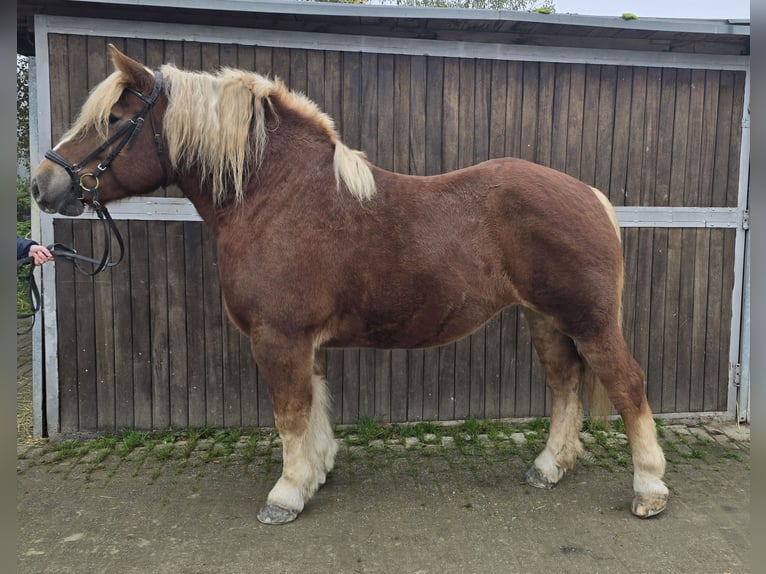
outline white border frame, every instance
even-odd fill
[[[738,414],[738,389],[734,383],[734,367],[741,362],[740,348],[749,348],[749,340],[742,344],[742,336],[749,337],[749,330],[742,331],[742,302],[745,265],[745,231],[742,224],[748,198],[750,149],[749,121],[750,85],[750,57],[744,56],[554,47],[376,37],[372,36],[280,31],[230,27],[213,27],[155,22],[140,22],[141,39],[178,40],[230,44],[357,52],[475,58],[499,60],[599,64],[746,71],[746,81],[737,208],[617,207],[622,227],[715,227],[736,228],[734,281],[729,358],[729,380],[728,407],[726,413],[696,413],[696,417],[725,414],[733,418]],[[38,132],[35,149],[30,149],[34,166],[51,146],[48,38],[49,33],[132,38],[136,36],[136,21],[42,15],[35,16],[35,34]],[[41,397],[44,383],[48,435],[53,436],[60,433],[57,354],[55,264],[42,274],[43,330],[43,342],[33,338],[33,352],[36,356],[44,345],[47,349],[44,365],[35,361],[33,371],[33,396]],[[114,219],[157,219],[189,221],[200,220],[189,200],[174,198],[132,198],[115,204],[109,209]],[[44,244],[53,243],[53,220],[62,216],[53,216],[39,212],[39,241]],[[42,423],[35,425],[35,433],[42,430]],[[677,415],[688,418],[688,412]]]

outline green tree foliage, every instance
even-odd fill
[[[424,7],[457,8],[520,11],[533,11],[543,13],[555,13],[554,0],[371,0],[317,0],[330,3],[355,4],[375,4]]]
[[[17,56],[17,155],[19,164],[28,170],[29,166],[29,147],[30,143],[29,136],[29,75],[28,58],[21,56]]]
[[[519,11],[532,11],[543,8],[554,12],[553,0],[381,0],[381,4],[390,4],[402,6],[433,7],[500,10]]]

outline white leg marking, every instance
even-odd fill
[[[551,484],[556,484],[563,476],[566,470],[557,464],[555,456],[547,445],[546,447],[535,460],[534,466],[537,467]]]
[[[634,474],[634,493],[639,494],[668,494],[668,490],[661,479],[664,474],[666,463],[664,455],[657,441],[655,423],[650,415],[644,417],[637,422],[637,431],[631,446],[633,452]]]
[[[652,494],[669,495],[669,490],[662,480],[658,477],[643,471],[636,470],[634,473],[633,486],[634,493],[639,494]]]
[[[268,503],[300,512],[319,486],[325,482],[327,473],[332,469],[337,448],[329,418],[329,398],[326,381],[318,375],[312,375],[312,402],[307,431],[301,436],[295,436],[280,434],[283,444],[283,466],[282,475],[268,495]]]
[[[579,432],[582,422],[582,407],[579,397],[575,391],[564,393],[555,393],[553,399],[550,435],[545,448],[535,461],[535,466],[541,471],[548,481],[554,484],[560,480],[568,469],[572,468],[582,450],[582,446],[579,439]]]

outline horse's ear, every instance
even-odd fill
[[[154,83],[153,75],[149,72],[145,66],[127,56],[111,43],[108,46],[111,53],[112,61],[115,69],[120,71],[130,78],[131,84],[137,91],[142,92],[150,91]]]

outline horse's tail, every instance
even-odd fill
[[[585,369],[582,386],[584,397],[588,404],[590,418],[594,420],[599,419],[608,425],[608,417],[612,411],[612,404],[605,387],[601,381],[588,365],[587,360],[583,358]],[[615,209],[606,196],[595,187],[590,187],[603,206],[615,231],[617,238],[621,243],[621,236],[619,223]],[[624,273],[621,265],[617,286],[619,303],[618,314],[618,323],[622,328],[622,300],[624,280]]]
[[[602,382],[589,366],[586,359],[583,358],[584,366],[584,374],[582,380],[582,385],[584,398],[588,406],[588,417],[592,420],[598,420],[608,426],[608,418],[612,411],[612,403]]]

